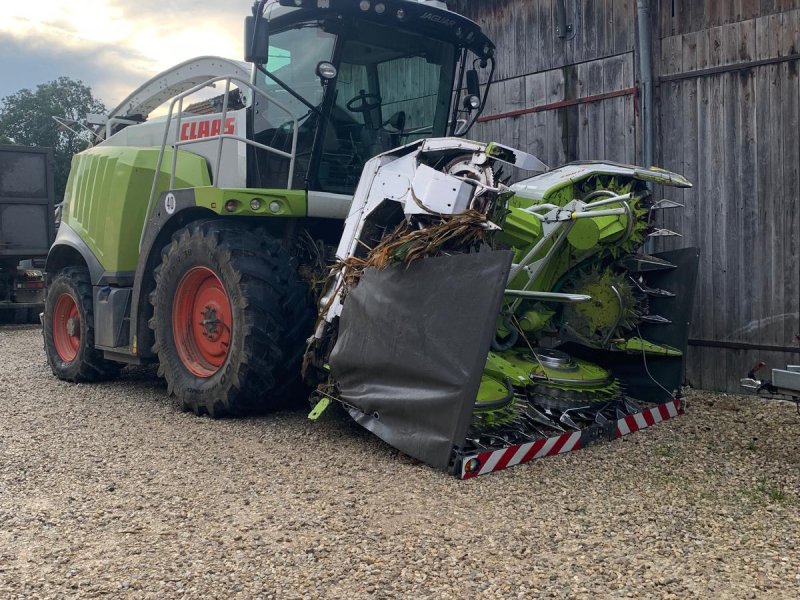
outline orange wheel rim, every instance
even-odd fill
[[[81,320],[76,300],[68,293],[63,293],[57,299],[53,313],[52,331],[55,349],[60,358],[67,363],[75,359],[79,351],[81,340]]]
[[[183,276],[178,284],[173,301],[172,322],[174,340],[178,354],[184,366],[193,374],[199,377],[207,378],[216,374],[226,361],[230,347],[232,324],[232,314],[230,300],[221,281],[214,271],[206,267],[194,267]]]

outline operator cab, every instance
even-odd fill
[[[464,135],[482,110],[494,69],[494,46],[475,23],[444,8],[444,2],[414,0],[273,0],[255,3],[254,16],[248,19],[245,42],[248,59],[254,63],[252,82],[269,96],[269,100],[256,93],[248,117],[248,137],[258,143],[291,154],[296,120],[297,130],[292,188],[352,195],[366,161],[378,154],[425,137]],[[291,159],[248,145],[248,187],[286,187]],[[478,68],[485,70],[483,94],[479,85]]]

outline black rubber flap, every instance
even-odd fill
[[[357,286],[348,293],[340,320],[338,340],[329,360],[333,376],[339,384],[342,400],[352,406],[349,413],[361,425],[402,452],[438,468],[447,468],[453,448],[463,445],[487,356],[511,263],[512,253],[508,251],[486,251],[478,253],[423,259],[405,267],[366,271]]]

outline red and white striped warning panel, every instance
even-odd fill
[[[592,427],[580,431],[570,432],[553,437],[539,439],[524,444],[514,445],[497,450],[466,456],[461,463],[461,479],[467,479],[497,471],[535,459],[573,451],[582,447],[582,437],[591,433]],[[684,413],[683,400],[676,399],[670,402],[656,406],[618,420],[614,433],[617,438],[651,426]],[[591,435],[592,439],[596,439],[596,435]]]

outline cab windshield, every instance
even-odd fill
[[[291,148],[291,117],[300,120],[294,187],[302,187],[307,179],[312,190],[352,194],[366,161],[377,154],[424,137],[445,135],[452,96],[456,49],[452,44],[371,23],[357,23],[335,36],[318,26],[284,31],[270,36],[270,56],[267,69],[296,91],[311,105],[318,108],[322,117],[294,98],[266,75],[259,74],[259,86],[291,111],[291,116],[262,99],[253,124],[256,141],[287,151]],[[258,161],[264,184],[285,187],[288,161],[273,155]],[[338,69],[337,77],[326,86],[322,86],[315,67],[321,61],[332,61]],[[315,137],[321,117],[324,124],[315,145]]]

